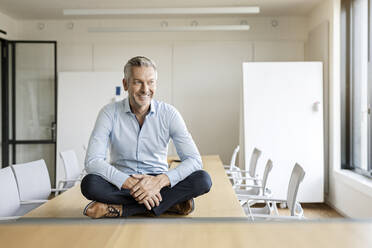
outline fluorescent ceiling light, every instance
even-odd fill
[[[250,29],[250,25],[209,25],[205,26],[186,26],[164,27],[155,27],[151,28],[135,27],[96,27],[88,28],[88,32],[173,32],[196,31],[246,31]]]
[[[256,14],[260,12],[260,7],[209,7],[207,8],[145,8],[123,9],[64,9],[63,12],[64,15],[164,15],[193,14]]]

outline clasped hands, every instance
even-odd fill
[[[161,196],[160,191],[164,186],[170,185],[169,178],[165,174],[161,174],[156,176],[137,174],[133,174],[125,181],[122,187],[130,190],[130,193],[137,202],[141,204],[144,204],[147,209],[150,210],[154,207],[159,205],[162,200]]]

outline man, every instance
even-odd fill
[[[93,218],[112,217],[125,217],[150,211],[157,216],[167,211],[184,215],[189,214],[194,208],[193,198],[208,192],[212,184],[209,174],[202,170],[202,161],[197,148],[180,114],[173,106],[153,99],[156,91],[157,77],[157,71],[155,63],[150,59],[138,56],[129,60],[124,68],[123,86],[128,93],[128,97],[122,101],[108,104],[100,111],[93,131],[91,135],[85,161],[85,168],[89,174],[82,179],[81,190],[86,198],[93,201],[85,207],[84,214]],[[182,162],[174,169],[168,170],[167,157],[168,144],[171,137]],[[106,160],[106,151],[110,144],[111,165]]]

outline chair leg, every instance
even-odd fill
[[[55,192],[55,196],[58,196],[60,191],[58,190],[61,189],[62,189],[64,185],[65,184],[61,181],[59,181],[57,187],[57,191]]]

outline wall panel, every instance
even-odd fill
[[[259,42],[254,42],[254,61],[304,61],[304,42],[300,41],[279,41],[275,42],[269,41],[263,41]]]
[[[239,126],[240,96],[242,81],[242,62],[252,61],[252,43],[248,42],[176,42],[174,48],[174,89],[173,94],[174,104],[182,114],[188,127],[194,138],[202,155],[211,154],[219,154],[222,160],[225,164],[230,162],[231,155],[234,149],[239,143]]]
[[[61,42],[57,43],[57,47],[58,71],[62,72],[69,71],[93,71],[93,44],[85,43],[87,44],[83,44],[67,43]]]
[[[131,58],[135,56],[145,56],[154,60],[158,68],[158,85],[156,95],[156,99],[170,103],[172,103],[171,98],[171,93],[172,85],[171,87],[172,64],[172,48],[171,43],[137,42],[122,42],[124,43],[98,44],[94,45],[94,55],[93,61],[94,67],[94,71],[101,72],[109,71],[122,72],[125,64]]]

